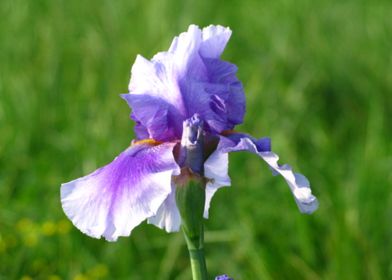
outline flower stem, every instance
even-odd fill
[[[207,270],[205,258],[204,253],[204,232],[203,227],[201,227],[200,236],[194,238],[190,238],[187,233],[186,229],[183,226],[183,231],[186,241],[189,253],[191,265],[192,275],[193,280],[207,280]]]

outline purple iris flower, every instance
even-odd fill
[[[277,164],[279,157],[272,152],[269,138],[256,139],[246,134],[238,133],[233,130],[236,125],[242,123],[245,111],[245,100],[243,86],[236,76],[237,68],[234,64],[224,61],[220,57],[231,35],[231,29],[220,26],[209,26],[202,29],[192,24],[186,32],[175,37],[168,51],[158,53],[150,61],[138,55],[132,68],[128,94],[122,95],[132,109],[131,117],[136,123],[135,130],[136,138],[131,145],[109,164],[84,177],[61,185],[61,200],[64,211],[76,227],[87,235],[97,238],[103,236],[109,241],[114,241],[120,236],[129,236],[132,230],[144,220],[170,232],[179,230],[181,221],[175,198],[176,185],[187,180],[188,172],[182,172],[190,159],[201,162],[202,170],[191,170],[206,179],[206,196],[204,217],[207,218],[211,199],[219,188],[230,185],[230,179],[228,175],[228,153],[243,150],[256,154],[266,162],[275,174],[283,175],[301,212],[309,214],[316,210],[318,206],[317,199],[312,195],[308,181],[305,176],[293,172],[290,166]],[[184,155],[182,147],[186,139],[190,140],[203,135],[203,148],[198,157],[197,149],[192,154]]]

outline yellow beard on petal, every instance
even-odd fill
[[[151,138],[147,138],[149,139],[136,140],[138,141],[133,140],[131,144],[131,146],[143,144],[151,145],[152,146],[156,146],[161,144],[164,143]]]

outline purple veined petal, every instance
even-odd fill
[[[235,65],[226,61],[220,60],[222,59],[203,58],[203,61],[210,73],[209,77],[209,81],[212,83],[221,84],[235,84],[239,82],[238,78],[236,76],[237,70],[238,72],[238,67]]]
[[[228,174],[228,153],[223,153],[219,150],[215,150],[207,159],[204,164],[204,175],[208,181],[206,187],[206,197],[204,214],[204,218],[208,218],[210,205],[213,196],[218,189],[226,186],[230,186],[231,182],[230,178]]]
[[[99,238],[103,236],[109,241],[115,241],[120,236],[129,236],[133,228],[147,218],[154,216],[163,202],[172,191],[171,184],[172,176],[180,174],[180,170],[173,156],[174,143],[167,143],[156,146],[140,143],[128,148],[107,165],[86,176],[61,185],[61,201],[64,212],[77,228],[84,233],[92,237]]]
[[[221,116],[224,116],[223,123],[213,129],[218,132],[233,129],[236,124],[242,124],[246,109],[244,92],[242,84],[236,76],[237,68],[235,65],[219,59],[207,59],[203,59],[207,69],[209,78],[209,83],[203,83],[204,89],[210,97],[210,111],[214,112]],[[215,110],[216,100],[219,99],[219,108],[225,109],[218,112]]]
[[[228,108],[226,108],[225,100],[229,97],[222,98],[219,96],[229,95],[229,89],[226,87],[220,87],[214,91],[211,87],[211,84],[192,81],[182,85],[182,89],[187,95],[188,112],[191,116],[197,113],[202,118],[206,125],[206,130],[215,134],[221,131],[233,128],[232,124],[227,121],[227,112]]]
[[[159,98],[146,94],[123,94],[122,96],[133,109],[132,117],[137,120],[137,124],[135,127],[135,131],[138,138],[148,134],[148,138],[156,139],[158,141],[166,142],[175,140],[179,138],[182,132],[182,123],[183,119],[181,113],[172,105]]]
[[[222,137],[217,149],[222,152],[232,152],[245,150],[258,155],[268,164],[273,171],[274,175],[279,174],[285,179],[292,193],[301,213],[310,214],[314,212],[318,207],[318,201],[316,197],[312,195],[309,182],[305,176],[301,174],[293,172],[291,167],[287,164],[281,165],[278,164],[279,156],[269,150],[270,146],[268,142],[267,138],[256,140],[243,134],[231,134],[230,138]]]
[[[179,231],[181,224],[181,217],[179,211],[177,207],[175,198],[176,194],[175,186],[176,185],[172,184],[172,191],[167,197],[158,210],[155,216],[150,217],[148,220],[148,224],[153,224],[158,227],[167,231],[168,232],[175,232]]]
[[[136,140],[150,139],[149,138],[153,139],[152,136],[150,136],[147,130],[136,117],[134,114],[131,114],[131,119],[133,119],[135,121],[134,132],[135,130]]]

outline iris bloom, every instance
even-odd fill
[[[219,59],[231,35],[231,29],[220,26],[210,26],[202,29],[192,24],[186,32],[175,37],[168,51],[158,53],[150,61],[138,55],[132,68],[128,94],[122,95],[132,109],[131,118],[136,122],[135,129],[136,138],[129,147],[107,165],[84,177],[61,185],[61,202],[65,213],[77,228],[87,235],[97,238],[104,237],[109,241],[114,241],[120,236],[129,236],[132,230],[144,220],[170,232],[179,231],[181,221],[175,198],[176,185],[184,181],[194,173],[204,177],[206,181],[205,191],[206,195],[204,217],[207,218],[211,199],[219,188],[230,185],[230,179],[228,175],[228,152],[247,151],[255,154],[265,161],[275,174],[281,175],[287,183],[301,212],[309,214],[316,210],[318,204],[317,199],[312,195],[307,178],[299,173],[294,173],[289,165],[278,165],[279,157],[271,151],[270,138],[257,139],[246,134],[238,133],[233,130],[235,126],[242,123],[245,111],[245,100],[243,86],[236,76],[237,69],[235,65]],[[182,148],[187,137],[191,140],[195,128],[204,138],[203,151],[195,160],[202,161],[202,170],[193,170],[185,173],[186,161]]]

